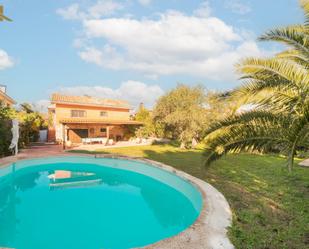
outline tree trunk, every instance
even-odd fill
[[[293,166],[294,162],[294,155],[290,155],[288,159],[288,160],[287,164],[289,173],[293,172],[292,171]]]
[[[296,145],[298,140],[295,140],[293,144],[289,155],[287,164],[289,173],[293,172],[292,171],[293,166],[294,162],[294,157],[296,153],[295,154],[296,150]]]
[[[182,149],[186,149],[186,146],[184,142],[181,142],[180,147]]]
[[[192,141],[191,146],[194,150],[195,149],[198,143],[196,139],[197,138],[192,138]]]

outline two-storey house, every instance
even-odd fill
[[[130,126],[137,126],[142,124],[130,119],[130,107],[127,101],[104,99],[87,96],[70,96],[58,94],[53,94],[51,98],[51,105],[49,108],[49,125],[48,140],[61,143],[69,141],[72,143],[81,143],[87,138],[99,138],[113,139],[113,141],[126,140]]]

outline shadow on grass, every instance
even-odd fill
[[[93,155],[98,154],[110,154],[109,152],[103,151],[97,151],[81,150],[77,150],[71,149],[73,150],[67,150],[66,152],[70,153],[83,154],[89,154]]]
[[[206,173],[206,171],[204,167],[204,160],[201,151],[193,150],[182,150],[176,149],[178,150],[167,150],[163,152],[159,152],[152,150],[145,150],[144,153],[146,158],[164,163],[186,172],[194,176],[201,178],[202,174]]]
[[[187,172],[197,177],[201,178],[201,172],[205,172],[204,167],[204,162],[202,154],[202,150],[183,150],[178,147],[167,144],[162,145],[140,146],[132,147],[112,148],[93,151],[83,150],[73,150],[67,151],[71,153],[96,154],[107,154],[122,155],[136,157],[142,157],[161,162]]]

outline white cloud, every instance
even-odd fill
[[[86,48],[85,50],[79,53],[80,57],[87,62],[92,63],[94,63],[98,65],[102,65],[102,57],[103,53],[99,50],[95,48]]]
[[[138,0],[139,3],[143,5],[148,5],[153,1],[151,0]]]
[[[243,15],[248,13],[251,12],[251,7],[247,4],[249,3],[245,3],[240,0],[226,0],[224,4],[224,7],[231,10],[234,13]]]
[[[33,110],[36,111],[40,112],[41,113],[47,113],[48,109],[48,107],[51,103],[50,104],[50,100],[42,99],[37,101],[33,103],[32,104]]]
[[[14,64],[14,63],[13,59],[9,56],[7,52],[1,49],[0,50],[0,70],[3,70],[13,66]]]
[[[65,19],[68,20],[75,20],[84,19],[85,17],[85,13],[83,13],[80,11],[80,7],[79,4],[76,3],[71,5],[66,8],[58,9],[56,12]]]
[[[121,10],[123,7],[123,5],[117,2],[110,0],[99,0],[95,5],[91,6],[88,10],[89,16],[92,18],[100,18],[104,16],[108,16],[114,14],[117,10]]]
[[[212,9],[211,9],[209,1],[205,1],[201,3],[198,9],[195,10],[194,13],[196,16],[205,17],[206,17],[210,16]]]
[[[130,80],[122,83],[119,88],[113,89],[108,87],[98,86],[87,86],[65,87],[61,87],[56,91],[63,94],[74,95],[87,95],[102,98],[106,98],[127,100],[133,107],[137,107],[142,101],[147,107],[152,107],[155,102],[164,92],[158,85],[148,85],[142,82]]]
[[[188,75],[217,80],[234,81],[238,77],[234,73],[234,65],[241,58],[245,56],[261,56],[268,52],[261,50],[254,41],[255,37],[248,31],[238,29],[211,15],[211,8],[208,0],[203,1],[197,9],[190,15],[172,10],[150,17],[137,18],[132,16],[108,17],[108,15],[124,7],[126,0],[121,5],[115,1],[99,1],[81,13],[79,5],[71,5],[66,12],[58,9],[58,13],[69,19],[77,19],[81,21],[83,29],[72,45],[78,50],[79,57],[88,63],[92,63],[104,68],[115,70],[127,70],[139,72],[148,78],[155,79],[162,75]],[[237,0],[225,0],[225,6],[240,13],[250,12],[250,7]]]
[[[69,20],[79,20],[92,19],[96,19],[112,15],[117,11],[122,9],[123,5],[118,2],[111,0],[98,0],[95,4],[87,8],[83,7],[82,7],[77,3],[75,3],[65,8],[61,8],[56,11],[56,13],[63,17],[64,19]],[[80,10],[85,8],[85,11]]]
[[[84,20],[83,25],[87,39],[104,41],[103,47],[87,46],[79,52],[80,57],[84,60],[98,65],[105,68],[117,70],[127,69],[141,72],[154,77],[158,75],[171,75],[175,74],[200,76],[211,79],[224,80],[232,80],[236,79],[234,72],[234,65],[242,56],[258,56],[263,55],[264,51],[261,51],[253,40],[243,35],[244,31],[238,31],[218,18],[209,16],[189,16],[179,12],[171,11],[163,14],[156,20],[149,19],[117,18],[109,18],[93,20]]]

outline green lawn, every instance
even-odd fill
[[[202,151],[198,150],[194,150],[184,151],[169,145],[154,145],[152,146],[145,146],[107,149],[99,151],[101,153],[111,153],[120,154],[137,157],[144,157],[168,164],[206,181],[213,185],[224,194],[230,204],[233,211],[233,225],[229,231],[229,236],[236,248],[255,249],[309,249],[309,168],[301,168],[297,166],[292,174],[288,175],[283,158],[272,156],[246,155],[230,155],[216,162],[206,169],[203,165]]]

